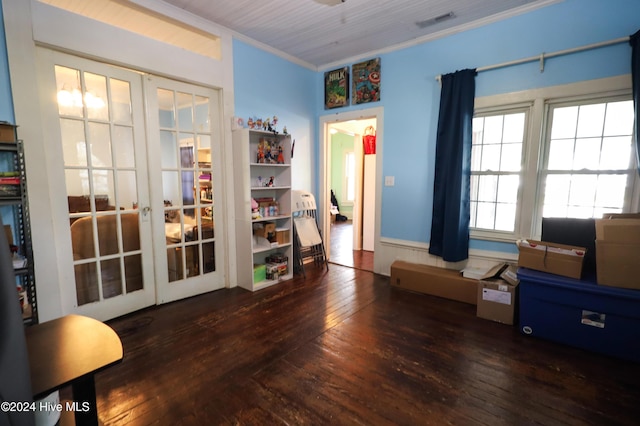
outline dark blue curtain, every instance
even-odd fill
[[[640,113],[639,115],[640,107],[640,30],[630,37],[630,43],[632,47],[632,81],[634,105],[635,125],[635,136],[637,167],[640,174]]]
[[[470,167],[472,136],[472,125],[475,91],[475,70],[466,69],[442,76],[442,85],[436,147],[434,193],[432,223],[429,253],[441,257],[446,261],[457,262],[468,258],[470,207]]]

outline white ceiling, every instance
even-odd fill
[[[285,54],[312,68],[320,69],[372,55],[401,46],[423,41],[488,23],[553,3],[560,0],[293,0],[164,0],[165,2],[229,29],[244,37],[261,43]],[[452,13],[452,17],[435,22],[435,18],[445,16]],[[416,22],[431,24],[421,28]]]

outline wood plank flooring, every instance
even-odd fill
[[[331,224],[330,237],[330,251],[329,262],[337,264],[352,267],[359,269],[370,271],[374,271],[374,254],[372,251],[358,250],[353,250],[353,226],[351,220],[344,222],[336,222]]]
[[[640,365],[521,335],[516,328],[476,318],[475,306],[391,288],[388,278],[364,271],[331,264],[328,272],[321,268],[308,268],[306,280],[300,277],[253,294],[240,289],[222,290],[135,313],[109,322],[124,342],[124,362],[96,375],[99,418],[104,425],[490,425],[638,425],[640,418]]]

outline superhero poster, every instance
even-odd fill
[[[359,104],[380,101],[380,85],[381,81],[380,62],[380,57],[374,59],[352,65],[352,78],[353,82],[352,93],[352,104]]]
[[[333,70],[325,73],[325,109],[328,109],[347,106],[349,101],[349,70],[347,66],[339,69]]]

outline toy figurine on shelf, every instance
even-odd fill
[[[265,141],[264,154],[264,160],[263,162],[268,164],[272,162],[271,144],[270,143],[269,141]]]
[[[255,125],[253,118],[249,117],[247,121],[247,125],[250,129],[254,129]]]
[[[283,149],[281,145],[278,146],[278,150],[277,163],[280,164],[284,164],[285,162],[284,158]]]
[[[254,199],[252,197],[251,204],[251,215],[252,219],[259,219],[262,217],[259,211],[259,206],[258,202]]]
[[[261,139],[258,144],[257,155],[257,163],[264,163],[265,161],[264,142],[264,141],[265,140]]]
[[[258,130],[262,128],[263,124],[263,122],[261,118],[257,118],[256,121],[256,127]]]
[[[269,181],[266,185],[267,187],[271,187],[275,186],[275,180],[274,182],[275,177],[273,176],[271,176]]]
[[[263,130],[266,131],[271,131],[271,125],[270,120],[271,119],[267,118],[263,120]]]
[[[288,134],[286,126],[283,128],[283,132],[286,136]]]

